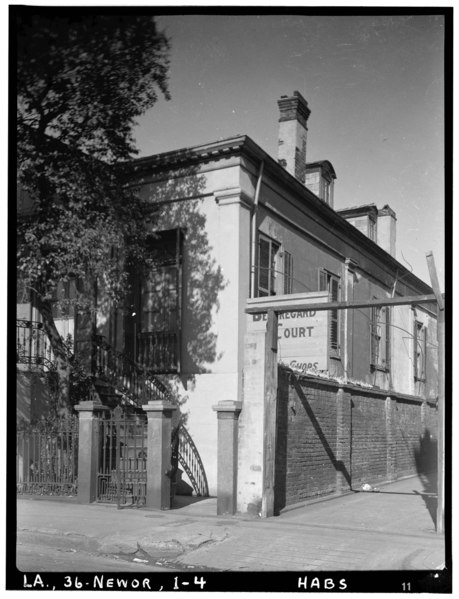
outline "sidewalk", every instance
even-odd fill
[[[115,506],[99,504],[85,505],[54,500],[18,498],[18,542],[21,537],[96,553],[120,556],[130,559],[140,551],[152,562],[170,563],[176,568],[201,567],[229,571],[334,571],[369,570],[425,570],[440,569],[445,560],[443,535],[436,535],[430,496],[423,494],[421,481],[415,477],[381,487],[379,493],[354,493],[285,510],[279,516],[264,520],[238,516],[216,516],[216,498],[198,501],[170,511],[129,509],[117,510]]]

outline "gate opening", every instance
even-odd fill
[[[145,414],[127,414],[118,406],[107,419],[100,419],[100,444],[99,467],[97,478],[97,492],[96,501],[101,502],[116,503],[118,508],[129,507],[143,507],[146,503],[147,475],[147,418]]]

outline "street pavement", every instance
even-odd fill
[[[17,542],[29,545],[34,542],[59,551],[59,567],[77,570],[69,558],[83,552],[105,558],[117,559],[138,568],[168,567],[180,571],[192,568],[225,571],[303,571],[443,570],[445,563],[445,536],[436,533],[434,521],[435,513],[433,497],[423,491],[424,487],[420,478],[412,477],[379,487],[381,492],[355,492],[286,509],[277,517],[263,519],[246,516],[216,516],[216,499],[177,498],[177,509],[162,511],[142,509],[118,509],[114,506],[103,504],[81,505],[73,501],[19,498],[17,502]],[[18,544],[18,568],[23,571],[37,570],[28,564],[26,552]],[[101,562],[97,570],[109,569],[109,563]],[[52,558],[45,569],[52,572]],[[70,560],[66,566],[63,561],[67,555]]]

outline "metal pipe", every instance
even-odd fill
[[[250,264],[250,296],[251,298],[255,297],[255,267],[256,245],[256,219],[259,197],[264,167],[264,161],[262,160],[260,164],[259,172],[255,191],[254,202],[251,214],[251,241]]]
[[[344,373],[344,382],[347,383],[348,381],[348,312],[346,309],[344,312],[344,337],[343,344],[344,346],[343,351]],[[349,273],[349,265],[347,260],[344,267],[344,302],[347,303],[349,299],[348,295]]]
[[[421,305],[427,303],[435,303],[438,301],[433,293],[428,295],[409,296],[359,301],[337,302],[312,302],[308,303],[307,299],[302,300],[298,298],[295,303],[290,304],[277,302],[259,304],[257,305],[247,305],[245,309],[245,313],[250,314],[255,314],[264,313],[271,309],[280,314],[287,312],[309,310],[320,311],[337,309],[342,310],[370,307],[408,305]]]

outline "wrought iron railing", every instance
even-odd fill
[[[177,331],[161,331],[157,332],[142,332],[137,335],[138,351],[138,361],[142,368],[153,373],[174,373],[178,372],[178,358],[177,335]]]
[[[78,417],[72,416],[64,419],[58,419],[52,422],[41,422],[36,425],[25,425],[17,427],[17,448],[16,467],[17,493],[21,493],[44,495],[58,495],[75,496],[77,492],[78,430]]]
[[[43,323],[26,320],[17,319],[16,324],[16,341],[17,363],[21,364],[34,365],[40,365],[48,369],[55,369],[54,359],[54,355],[52,351],[50,342],[43,328]]]
[[[174,445],[174,435],[178,435],[178,459],[189,479],[197,496],[205,497],[209,497],[208,483],[204,467],[198,451],[189,433],[181,422],[176,429],[173,436],[172,445]]]
[[[149,401],[160,400],[171,400],[172,394],[166,385],[153,375],[150,375],[144,370],[138,366],[124,353],[116,350],[106,342],[102,336],[96,336],[95,341],[95,357],[96,377],[101,377],[107,382],[111,384],[122,394],[128,397],[130,401],[139,407]]]

